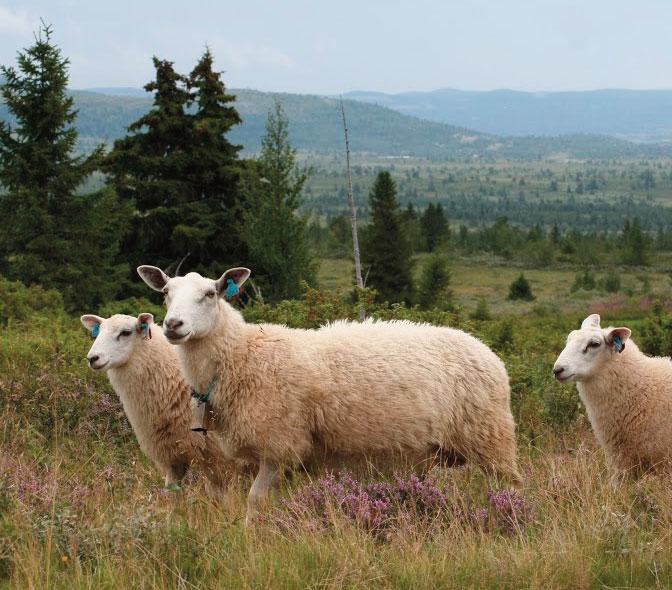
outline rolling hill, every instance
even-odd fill
[[[499,159],[531,160],[557,157],[581,159],[607,159],[668,156],[672,155],[672,146],[661,144],[638,144],[612,137],[578,134],[556,137],[504,137],[407,115],[386,107],[355,100],[345,100],[353,152],[382,156],[410,156],[440,160]],[[330,155],[343,153],[343,133],[338,99],[320,96],[262,92],[243,89],[230,91],[238,96],[236,105],[244,122],[233,130],[230,137],[233,142],[243,145],[247,153],[258,151],[264,131],[267,114],[276,99],[282,103],[290,120],[290,132],[293,145],[301,151]],[[113,140],[124,135],[127,126],[151,107],[152,99],[139,89],[127,88],[108,88],[103,91],[79,90],[72,91],[79,114],[76,123],[80,136],[80,148],[86,151],[102,141],[110,145]],[[9,116],[6,107],[0,104],[0,120],[7,120]]]
[[[516,136],[531,135],[558,135],[582,133],[611,135],[640,140],[672,139],[672,90],[607,90],[539,93],[502,90],[479,92],[448,89],[426,92],[411,92],[396,94],[360,91],[348,93],[346,97],[391,108],[405,114],[439,122],[447,122],[487,133]]]

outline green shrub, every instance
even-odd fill
[[[418,303],[422,309],[431,309],[437,307],[441,309],[448,310],[452,307],[452,293],[448,287],[450,282],[450,271],[447,257],[438,253],[432,253],[428,258],[422,270],[418,293]]]
[[[18,281],[11,281],[0,277],[0,325],[6,325],[11,320],[23,321],[36,314],[51,315],[64,315],[63,298],[57,290],[47,290],[37,284],[29,287]]]
[[[531,301],[535,299],[535,297],[532,293],[529,282],[521,272],[521,275],[514,281],[510,284],[508,299],[511,300],[522,300]]]
[[[98,315],[106,318],[116,314],[124,314],[134,316],[147,312],[154,314],[154,321],[158,323],[162,322],[166,312],[165,306],[155,304],[143,297],[130,297],[122,300],[108,302],[102,305],[99,310]]]
[[[612,269],[607,275],[600,280],[600,288],[604,289],[607,293],[616,293],[620,291],[621,287],[621,278],[619,273]]]
[[[486,321],[491,319],[491,315],[487,301],[484,297],[480,297],[478,301],[475,310],[469,315],[470,319],[482,321]]]
[[[660,356],[672,356],[672,316],[664,311],[662,304],[658,300],[654,303],[652,314],[645,322],[640,331],[639,342],[644,352],[651,355]]]
[[[581,290],[590,291],[596,289],[597,283],[594,274],[586,270],[581,274],[576,275],[575,280],[573,284],[570,289],[571,293]]]

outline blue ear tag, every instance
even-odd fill
[[[239,294],[239,288],[236,282],[232,278],[227,278],[227,285],[224,296],[227,300],[231,300]]]
[[[151,339],[152,337],[151,333],[151,329],[148,323],[144,322],[143,322],[139,324],[139,330],[142,334],[143,339]]]
[[[617,335],[616,334],[613,338],[614,350],[619,353],[623,350],[624,346],[621,337]]]
[[[97,323],[95,324],[94,324],[90,331],[90,333],[93,338],[97,338],[98,334],[99,336],[100,329],[100,325],[101,324]]]

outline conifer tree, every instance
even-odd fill
[[[378,175],[369,196],[369,203],[372,220],[364,235],[364,246],[362,256],[363,263],[368,273],[367,285],[377,290],[379,299],[395,302],[402,301],[410,302],[413,298],[413,290],[410,249],[402,229],[396,192],[396,186],[389,172],[383,170]]]
[[[143,260],[164,268],[190,254],[189,266],[202,272],[219,271],[225,264],[242,262],[242,243],[239,232],[238,195],[238,146],[232,145],[224,135],[241,120],[231,104],[233,97],[227,94],[219,74],[212,69],[213,57],[207,49],[188,78],[176,72],[171,61],[153,58],[157,78],[145,86],[146,91],[154,93],[154,104],[151,110],[129,126],[129,134],[116,142],[105,163],[114,185],[123,196],[134,200],[138,213],[125,247],[133,266]],[[196,107],[196,113],[188,112],[193,103]]]
[[[450,281],[450,273],[448,261],[445,255],[437,253],[432,253],[428,258],[423,268],[418,291],[418,302],[421,308],[426,309],[439,308],[444,310],[452,308],[452,293],[448,288]]]
[[[622,260],[625,264],[639,266],[649,264],[649,257],[650,241],[648,237],[642,229],[639,219],[635,218],[632,222],[626,220],[622,234]]]
[[[269,113],[260,156],[243,172],[244,213],[244,237],[249,249],[249,263],[262,290],[265,299],[276,300],[301,296],[301,281],[314,282],[316,268],[309,245],[307,231],[307,218],[298,212],[302,199],[302,193],[307,177],[307,171],[297,165],[295,151],[290,144],[288,120],[280,104],[276,102],[274,110]]]
[[[449,231],[448,224],[442,205],[430,203],[423,213],[420,221],[421,225],[422,233],[424,237],[427,251],[432,252],[448,238]]]
[[[5,79],[1,94],[16,121],[15,126],[0,122],[0,183],[6,191],[0,198],[0,272],[11,278],[60,290],[69,309],[77,309],[92,306],[116,295],[127,267],[114,262],[130,211],[120,204],[113,190],[105,189],[93,194],[78,194],[77,190],[91,173],[99,167],[102,155],[102,146],[86,157],[73,155],[77,139],[74,123],[76,116],[72,97],[67,94],[69,61],[52,41],[52,27],[43,24],[32,46],[18,53],[18,67],[1,67],[0,72]]]

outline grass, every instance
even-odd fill
[[[612,486],[598,450],[591,444],[571,444],[574,436],[558,439],[558,449],[521,449],[526,486],[520,491],[534,507],[534,522],[514,535],[466,526],[442,514],[440,525],[401,524],[382,542],[351,523],[337,520],[329,533],[314,533],[299,520],[292,531],[282,533],[264,524],[246,532],[240,517],[244,508],[244,486],[231,489],[231,501],[216,506],[205,496],[200,480],[195,478],[182,492],[166,493],[158,488],[158,478],[133,448],[128,451],[134,467],[127,472],[115,468],[112,457],[78,454],[74,447],[51,449],[48,468],[19,455],[3,462],[11,487],[15,470],[38,479],[40,485],[9,499],[3,515],[4,527],[2,563],[6,587],[41,588],[359,588],[536,588],[669,587],[672,582],[672,506],[669,496],[670,479],[652,479]],[[453,483],[461,502],[484,503],[484,489],[493,483],[467,467],[438,473],[440,480]],[[288,497],[307,477],[301,475],[281,492]],[[73,473],[85,483],[73,487]]]
[[[162,489],[160,476],[142,455],[121,408],[105,377],[88,371],[83,360],[90,343],[75,318],[38,316],[0,328],[0,588],[326,588],[666,588],[672,586],[672,475],[612,483],[573,386],[562,386],[553,380],[549,370],[568,332],[588,309],[603,304],[604,294],[568,295],[575,271],[524,270],[538,298],[532,304],[506,302],[508,283],[520,272],[520,268],[476,265],[463,260],[454,263],[452,285],[457,302],[467,308],[481,295],[486,295],[496,318],[488,322],[454,319],[496,347],[509,369],[512,386],[512,406],[518,426],[519,452],[525,484],[518,492],[533,509],[533,517],[512,531],[497,525],[491,518],[481,525],[446,508],[425,517],[396,518],[380,536],[345,515],[336,505],[327,530],[315,530],[310,510],[284,528],[265,521],[246,531],[242,519],[249,479],[235,483],[225,501],[217,503],[208,497],[199,473],[192,474],[180,493]],[[503,487],[469,466],[453,469],[436,468],[430,475],[450,492],[450,503],[470,513],[488,506],[487,491]],[[640,303],[646,295],[637,292],[605,310],[610,320],[632,326],[635,339],[645,313]],[[311,475],[299,474],[282,483],[273,510],[286,510],[281,500],[299,499],[304,488],[324,475],[319,471]],[[321,277],[331,276],[331,287],[343,286],[349,274],[347,261],[325,261]],[[380,472],[362,465],[347,465],[362,482],[390,480],[394,468]],[[662,296],[670,289],[666,274],[650,272],[651,290]],[[515,323],[508,342],[500,339],[502,322],[509,318]],[[638,289],[635,272],[624,276],[625,288]],[[545,315],[533,309],[541,304],[552,311]]]
[[[656,266],[644,269],[619,268],[622,285],[620,294],[609,294],[599,290],[571,292],[571,287],[581,270],[570,268],[557,268],[543,269],[515,266],[492,257],[458,257],[451,262],[451,278],[450,287],[453,292],[455,301],[469,312],[475,308],[479,298],[485,298],[493,311],[499,314],[515,315],[550,310],[561,310],[565,313],[590,313],[594,310],[598,312],[604,303],[618,301],[625,298],[649,299],[652,292],[667,297],[671,286],[669,274],[661,269],[668,267],[668,259],[658,260]],[[321,259],[317,281],[322,289],[345,292],[352,288],[354,274],[353,265],[349,259]],[[509,286],[522,272],[528,280],[536,298],[533,302],[508,301]],[[427,256],[422,254],[415,257],[414,270],[416,281],[420,278],[421,268]],[[594,275],[599,279],[606,275],[606,271],[594,270]]]

